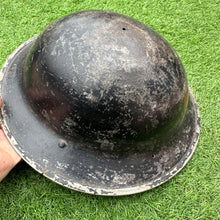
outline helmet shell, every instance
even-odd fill
[[[185,71],[177,54],[165,39],[145,25],[129,17],[112,12],[102,11],[85,11],[69,15],[52,24],[38,37],[30,40],[21,46],[9,59],[2,71],[2,122],[4,131],[19,154],[34,168],[56,182],[73,189],[85,192],[106,195],[120,195],[136,193],[152,188],[163,183],[177,173],[189,159],[194,151],[198,140],[200,126],[198,108],[188,85]]]

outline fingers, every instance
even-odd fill
[[[1,104],[2,100],[1,102],[1,96],[0,99],[0,107],[1,109]],[[1,126],[1,122],[0,125],[0,130],[2,127]],[[0,115],[0,117],[1,117],[1,116]]]

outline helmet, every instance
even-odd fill
[[[20,46],[8,59],[1,72],[1,94],[2,100],[1,121],[4,132],[15,149],[28,164],[48,178],[62,185],[72,189],[92,194],[107,195],[124,195],[137,193],[153,188],[167,181],[181,170],[191,157],[196,147],[200,131],[200,120],[198,108],[192,92],[188,86],[186,74],[178,55],[165,39],[145,25],[129,17],[112,12],[102,11],[85,11],[71,14],[62,18],[46,28],[40,36],[32,38]]]

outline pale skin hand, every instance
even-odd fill
[[[0,128],[0,182],[3,180],[16,164],[20,162],[22,160],[20,156],[18,155],[9,142],[3,131],[1,127]],[[1,105],[1,98],[0,100],[0,107]]]

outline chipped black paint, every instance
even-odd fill
[[[200,131],[199,112],[192,93],[188,88],[185,71],[176,53],[168,43],[159,35],[143,24],[130,18],[112,12],[94,11],[75,13],[65,17],[48,27],[37,39],[32,39],[25,43],[12,54],[1,71],[2,121],[2,126],[9,140],[23,159],[39,172],[56,182],[64,186],[87,193],[103,195],[125,195],[144,191],[157,186],[168,180],[181,170],[193,154],[198,141]]]
[[[180,127],[185,113],[184,108],[184,98],[187,88],[186,74],[179,59],[173,49],[163,38],[146,26],[130,18],[113,13],[97,11],[78,13],[66,17],[48,27],[35,43],[28,55],[24,78],[27,98],[37,113],[48,122],[48,124],[61,134],[74,139],[85,139],[101,151],[114,152],[137,151],[137,144],[138,140],[145,141],[156,134],[159,140],[159,135],[169,136]],[[155,151],[162,144],[154,144]],[[126,30],[121,30],[126,23]],[[127,142],[132,139],[132,144]],[[152,141],[148,144],[152,146]]]

